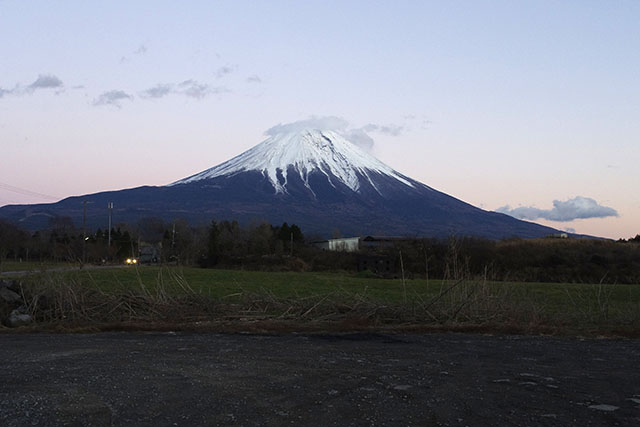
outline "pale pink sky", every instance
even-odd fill
[[[46,202],[50,199],[13,192],[10,186],[59,197],[146,185],[164,185],[217,164],[264,140],[263,131],[278,123],[300,120],[313,115],[343,117],[355,128],[375,124],[373,154],[399,171],[437,189],[485,209],[529,207],[551,210],[554,200],[565,201],[582,196],[617,211],[618,216],[562,221],[535,220],[556,228],[612,238],[628,238],[640,233],[640,120],[640,3],[580,1],[552,2],[288,2],[188,2],[188,7],[174,2],[35,2],[0,1],[0,148],[0,204]]]

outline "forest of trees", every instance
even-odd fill
[[[242,225],[235,221],[213,221],[206,226],[193,226],[183,219],[167,222],[157,218],[143,218],[135,224],[120,224],[111,229],[111,246],[108,230],[83,230],[75,226],[70,218],[53,218],[47,229],[31,233],[0,219],[0,271],[4,260],[45,262],[102,263],[120,263],[128,257],[136,257],[150,246],[159,253],[154,262],[213,268],[248,269],[272,271],[358,271],[370,268],[370,273],[383,277],[398,277],[401,273],[410,278],[451,278],[463,274],[469,277],[486,277],[493,280],[593,283],[640,283],[640,235],[617,241],[598,239],[513,239],[500,241],[472,238],[454,238],[446,239],[412,238],[394,240],[393,244],[367,248],[355,253],[333,252],[319,249],[312,244],[319,236],[305,236],[297,225],[284,223],[276,226],[263,222]],[[370,266],[382,261],[387,268],[379,270]]]

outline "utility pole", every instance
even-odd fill
[[[291,233],[290,238],[290,256],[293,256],[293,233]]]
[[[110,248],[111,242],[111,234],[112,222],[112,218],[113,202],[108,202],[109,217],[108,226],[108,248]]]
[[[172,233],[172,237],[171,248],[173,249],[175,246],[175,232],[176,234],[175,225],[175,221],[173,222]]]
[[[82,254],[82,264],[83,266],[86,262],[86,239],[87,241],[86,232],[86,207],[87,201],[83,199],[83,233]]]

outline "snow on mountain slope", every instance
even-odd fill
[[[215,177],[227,176],[246,171],[258,171],[268,178],[277,193],[287,193],[287,176],[292,170],[299,175],[306,187],[313,191],[309,184],[309,174],[313,171],[318,171],[324,174],[331,185],[335,186],[331,179],[336,179],[357,193],[361,185],[360,180],[365,179],[377,190],[373,177],[379,174],[385,175],[413,188],[414,184],[408,179],[349,141],[338,132],[329,130],[305,129],[293,132],[284,132],[273,135],[258,145],[224,163],[194,175],[175,182],[169,185],[184,184]]]

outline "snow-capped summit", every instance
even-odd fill
[[[313,191],[309,183],[309,175],[313,172],[321,172],[332,186],[338,182],[342,183],[355,192],[359,192],[362,178],[378,192],[374,180],[378,175],[386,175],[410,187],[415,187],[411,181],[353,143],[338,131],[309,128],[290,130],[285,128],[272,135],[264,141],[245,152],[221,164],[176,182],[170,185],[191,183],[200,180],[232,175],[242,172],[257,171],[267,178],[274,188],[276,193],[286,193],[289,174],[297,174],[307,188]]]

